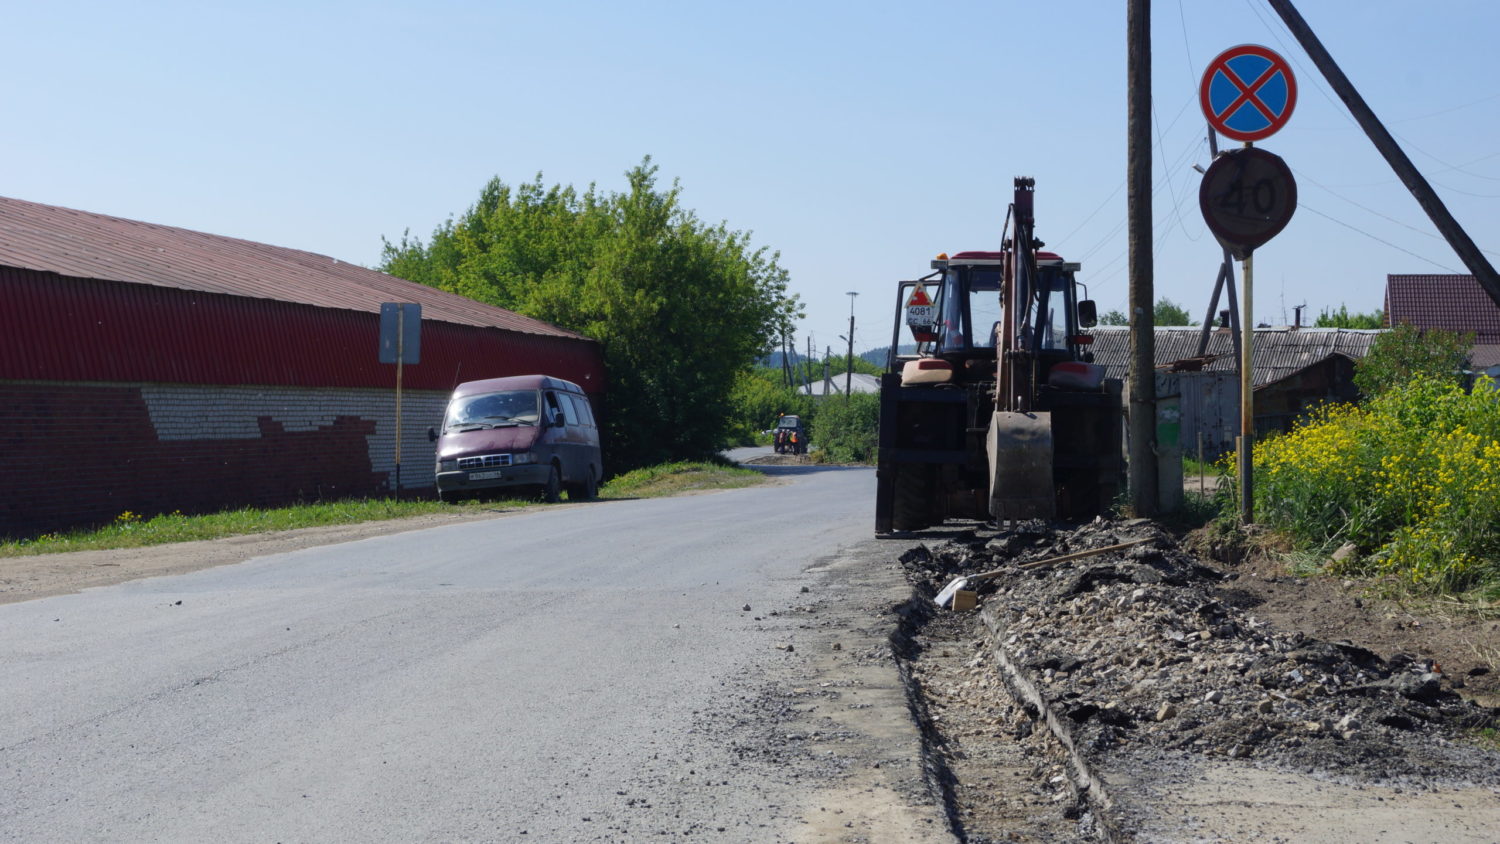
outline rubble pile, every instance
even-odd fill
[[[1055,531],[1038,522],[1008,532],[969,532],[936,548],[918,547],[901,558],[910,580],[932,595],[955,577],[1003,568],[1005,573],[976,585],[982,606],[998,624],[1000,643],[1016,664],[1023,667],[1058,714],[1065,716],[1082,751],[1097,756],[1118,748],[1176,751],[1251,760],[1302,769],[1380,780],[1437,772],[1488,782],[1500,780],[1499,755],[1478,750],[1462,738],[1466,731],[1496,725],[1499,712],[1462,700],[1438,665],[1400,653],[1385,658],[1353,643],[1319,641],[1295,632],[1273,630],[1255,617],[1244,592],[1234,588],[1237,575],[1200,563],[1147,520],[1096,521],[1070,531]],[[1151,541],[1122,551],[1024,570],[1021,564],[1141,538]],[[1012,727],[1020,739],[1034,726],[1020,718]]]

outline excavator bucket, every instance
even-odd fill
[[[1055,517],[1056,504],[1053,477],[1053,446],[1050,413],[1029,413],[997,411],[993,415],[987,434],[987,445],[990,473],[990,514],[998,520],[1051,519]]]

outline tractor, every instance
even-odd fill
[[[1110,509],[1123,485],[1123,421],[1120,380],[1107,378],[1089,350],[1093,338],[1082,330],[1097,324],[1095,303],[1078,297],[1077,265],[1041,248],[1045,245],[1034,236],[1034,179],[1018,177],[1001,250],[940,254],[922,278],[900,282],[887,370],[881,377],[876,509],[876,534],[921,530],[954,518],[988,521],[1086,519]],[[903,321],[916,345],[913,353],[901,354]]]

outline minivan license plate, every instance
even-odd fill
[[[468,479],[472,481],[481,480],[500,479],[503,473],[499,471],[486,471],[484,472],[473,472],[468,475]]]

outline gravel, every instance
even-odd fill
[[[1235,573],[1199,562],[1149,520],[1097,521],[1062,531],[1031,522],[1009,531],[970,530],[940,545],[914,548],[900,559],[911,581],[932,596],[954,577],[1003,568],[1003,575],[974,585],[999,628],[999,643],[1030,674],[1054,709],[1066,718],[1084,755],[1104,759],[1117,750],[1187,753],[1366,781],[1432,778],[1494,785],[1500,782],[1500,755],[1465,740],[1476,728],[1495,727],[1500,712],[1462,699],[1438,664],[1405,653],[1378,654],[1350,641],[1326,641],[1274,628],[1236,605]],[[1019,564],[1142,538],[1150,542],[1122,551],[1025,570]],[[1032,727],[1015,724],[1017,739]]]

